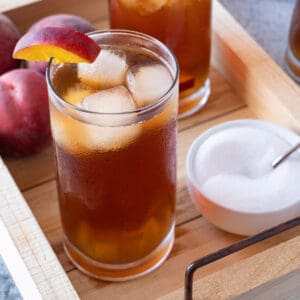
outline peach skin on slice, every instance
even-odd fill
[[[180,76],[180,80],[179,89],[181,92],[193,87],[194,87],[195,83],[195,77],[194,77],[190,75],[181,74]]]
[[[36,30],[30,31],[21,38],[16,45],[13,54],[13,58],[18,59],[23,59],[29,61],[48,61],[52,56],[54,59],[54,63],[77,63],[81,62],[92,63],[96,58],[101,50],[98,44],[86,35],[70,28],[56,27],[46,27]]]

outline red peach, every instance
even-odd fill
[[[47,88],[45,80],[43,76],[34,70],[22,69],[16,69],[6,73],[0,77],[0,154],[15,156],[26,155],[37,152],[49,144],[51,139],[50,128],[48,100]]]
[[[45,75],[48,64],[47,62],[40,62],[30,61],[26,61],[26,67],[29,69],[35,70],[36,71],[43,75]]]
[[[0,46],[1,44],[0,51],[0,75],[12,69],[17,67],[19,63],[18,61],[13,59],[12,56],[13,50],[16,44],[20,37],[20,34],[16,27],[13,23],[9,18],[2,14],[0,14]]]
[[[85,33],[92,31],[96,30],[95,29],[91,23],[84,19],[78,16],[67,14],[56,14],[44,18],[40,20],[31,26],[28,31],[34,30],[38,30],[43,27],[50,27],[54,26],[61,27],[66,27]]]

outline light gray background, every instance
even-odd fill
[[[293,9],[296,2],[296,0],[219,0],[231,13],[236,19],[268,53],[280,66],[284,68],[284,55],[287,43],[289,27]]]
[[[6,267],[2,259],[1,254],[0,257],[0,300],[21,300],[22,298],[11,277],[9,272]]]

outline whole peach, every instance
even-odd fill
[[[54,26],[61,27],[68,27],[74,29],[83,33],[86,33],[90,31],[94,31],[95,29],[92,24],[83,18],[75,15],[65,14],[54,14],[56,15],[51,15],[44,18],[38,21],[31,26],[28,31],[38,29],[42,27],[50,27]]]
[[[37,30],[42,27],[56,26],[61,27],[68,27],[74,29],[83,33],[88,33],[86,32],[94,31],[95,29],[92,24],[83,18],[78,16],[67,14],[56,14],[44,18],[40,20],[34,24],[28,29],[31,30]],[[41,62],[27,62],[27,67],[38,71],[42,74],[45,74],[45,71],[47,67],[47,63]]]
[[[1,44],[0,51],[0,75],[12,69],[17,67],[19,63],[17,60],[12,59],[12,53],[15,46],[20,37],[20,34],[16,27],[13,23],[9,18],[2,14],[0,14],[0,46]]]
[[[46,70],[48,65],[48,62],[41,62],[31,61],[27,61],[26,64],[27,68],[32,69],[38,72],[43,75],[45,75]]]
[[[36,71],[27,69],[16,69],[3,74],[0,78],[0,154],[16,156],[31,154],[37,152],[48,145],[51,139],[50,128],[48,100],[47,87],[44,77]]]

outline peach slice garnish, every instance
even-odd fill
[[[181,74],[180,77],[180,81],[179,88],[181,92],[182,92],[190,88],[194,87],[195,83],[195,77],[194,77],[190,75]]]
[[[29,61],[48,61],[52,56],[54,59],[54,63],[80,63],[78,62],[92,63],[98,55],[101,49],[97,43],[86,35],[70,28],[62,27],[46,27],[36,30],[30,31],[21,38],[16,45],[13,54],[13,58],[18,59],[23,59]]]

